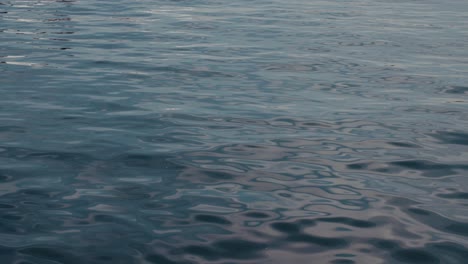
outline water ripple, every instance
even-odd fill
[[[134,1],[41,0],[0,1],[0,238],[0,259],[5,263],[311,263],[435,263],[462,264],[468,258],[467,161],[468,130],[467,105],[467,48],[466,3],[462,1],[363,0],[341,1],[254,1],[180,0]]]

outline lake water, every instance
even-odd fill
[[[323,263],[338,264],[361,263],[419,263],[464,264],[468,258],[468,37],[468,2],[464,0],[340,0],[253,0],[137,0],[98,1],[94,0],[0,0],[0,262],[21,264],[84,263]]]

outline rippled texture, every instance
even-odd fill
[[[71,0],[0,0],[0,259],[2,263],[303,263],[420,263],[463,264],[468,258],[468,23],[468,5],[466,1],[367,0],[331,1],[297,0],[283,1],[155,0],[123,1]]]

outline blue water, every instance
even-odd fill
[[[252,0],[124,0],[107,1],[87,0],[0,0],[0,262],[21,264],[84,263],[332,263],[419,263],[464,264],[468,258],[468,21],[467,0],[340,0]]]

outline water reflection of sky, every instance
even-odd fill
[[[320,263],[464,263],[468,235],[465,179],[467,154],[466,83],[467,33],[464,1],[345,1],[210,1],[35,1],[0,1],[0,257],[4,262],[63,263],[308,263],[312,259]]]

